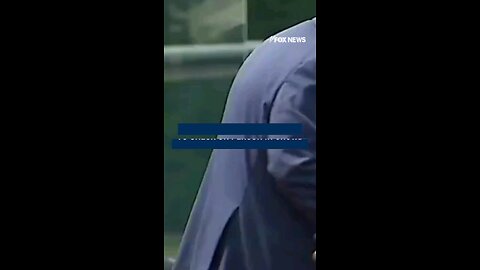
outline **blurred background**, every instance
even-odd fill
[[[164,109],[164,130],[165,134],[164,167],[164,236],[165,257],[176,257],[180,240],[210,155],[210,150],[171,150],[171,140],[177,137],[177,123],[189,123],[216,122],[221,120],[224,104],[232,81],[236,72],[249,52],[265,39],[281,30],[316,16],[315,12],[316,2],[311,0],[164,0]]]

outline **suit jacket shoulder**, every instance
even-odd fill
[[[235,79],[232,91],[242,91],[242,95],[250,91],[256,91],[256,93],[247,93],[253,96],[262,95],[263,98],[270,99],[275,96],[275,92],[281,85],[289,75],[299,69],[312,69],[315,74],[316,58],[316,25],[315,20],[308,20],[276,34],[268,38],[250,54],[241,67]]]

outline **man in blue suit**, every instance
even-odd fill
[[[240,69],[233,83],[224,112],[223,123],[302,123],[304,135],[309,141],[308,149],[225,149],[213,151],[182,240],[179,256],[174,267],[175,270],[292,270],[315,269],[312,254],[315,249],[314,235],[316,231],[316,38],[316,20],[312,19],[294,26],[268,39],[249,56]],[[296,136],[276,136],[271,138],[291,138]]]

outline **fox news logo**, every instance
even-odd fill
[[[279,37],[273,36],[268,39],[268,42],[275,43],[305,43],[306,41],[306,37]]]

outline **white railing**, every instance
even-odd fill
[[[261,41],[248,41],[243,43],[231,44],[194,45],[186,45],[164,46],[164,79],[166,82],[186,80],[197,79],[226,78],[233,77],[246,56],[254,49],[262,43]]]

